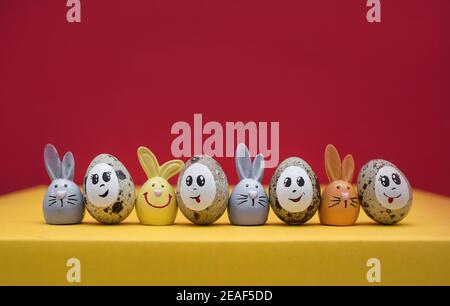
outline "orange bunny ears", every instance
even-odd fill
[[[137,151],[138,158],[143,169],[147,177],[148,178],[157,177],[161,177],[168,180],[175,175],[179,173],[182,169],[184,165],[183,161],[179,160],[172,160],[167,162],[160,166],[156,157],[148,148],[144,147],[139,147]]]
[[[345,156],[345,157],[342,163],[338,152],[336,148],[332,145],[328,144],[325,150],[325,167],[328,178],[330,182],[337,180],[343,180],[347,182],[351,183],[354,175],[355,165],[353,157],[349,154]]]

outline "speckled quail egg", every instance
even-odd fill
[[[217,161],[206,155],[201,156],[196,156],[192,158],[185,164],[184,168],[180,174],[177,185],[177,201],[180,209],[184,216],[194,223],[204,225],[213,223],[224,213],[228,205],[229,191],[229,187],[226,175]]]
[[[410,210],[412,205],[412,192],[411,187],[406,177],[396,166],[389,162],[381,159],[377,159],[370,161],[363,166],[359,173],[357,182],[359,198],[361,205],[368,216],[376,222],[387,225],[397,223],[406,217]]]
[[[283,221],[288,224],[302,224],[306,222],[314,216],[318,209],[321,198],[320,193],[320,186],[316,175],[308,163],[301,159],[296,157],[290,157],[282,162],[276,170],[271,180],[269,188],[269,199],[271,207],[277,216]]]
[[[128,217],[134,208],[136,196],[133,180],[125,166],[114,156],[107,154],[100,154],[90,164],[84,178],[84,186],[83,191],[86,207],[89,212],[97,221],[107,224],[114,224],[119,223]]]

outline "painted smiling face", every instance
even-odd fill
[[[150,225],[170,225],[174,223],[177,213],[178,207],[174,191],[168,180],[176,175],[182,170],[184,163],[180,160],[171,160],[166,162],[162,165],[160,165],[155,154],[146,147],[140,146],[137,151],[137,155],[142,168],[148,179],[139,191],[136,203],[136,210],[139,221],[143,224]]]
[[[291,212],[300,212],[306,209],[311,203],[313,195],[312,183],[305,170],[299,167],[291,166],[283,171],[277,183],[277,194],[280,205],[285,209]]]
[[[387,208],[398,209],[404,207],[408,203],[409,197],[409,187],[406,182],[405,178],[402,176],[398,170],[390,166],[383,166],[378,172],[375,179],[375,193],[376,197],[380,204]]]
[[[176,194],[179,207],[184,216],[194,223],[199,224],[210,224],[216,221],[225,211],[227,207],[229,195],[229,188],[226,176],[219,164],[211,157],[205,155],[193,157],[189,160],[180,174],[178,181]]]
[[[174,192],[169,183],[165,180],[159,177],[154,178],[150,179],[143,185],[142,190],[142,196],[145,201],[149,206],[154,208],[161,209],[169,206],[173,202],[174,198]]]
[[[403,173],[393,164],[384,160],[378,159],[370,161],[362,167],[358,177],[358,192],[360,201],[366,214],[375,221],[382,224],[395,224],[407,216],[412,204],[412,195],[411,188],[407,179]]]
[[[274,211],[281,220],[289,224],[301,224],[309,220],[316,212],[319,206],[320,200],[320,187],[315,174],[310,166],[302,159],[295,157],[291,157],[282,162],[278,167],[273,176],[269,188],[269,193],[270,203]]]
[[[101,163],[96,165],[90,170],[88,174],[88,178],[86,182],[87,196],[89,202],[96,206],[101,207],[105,207],[111,205],[116,200],[119,193],[119,181],[117,175],[112,167],[105,163]]]
[[[181,183],[181,189],[180,194],[186,206],[191,209],[196,211],[200,211],[210,206],[213,202],[216,196],[216,183],[212,173],[207,166],[198,163],[193,165],[184,172]]]
[[[134,183],[128,171],[125,167],[118,159],[111,155],[107,154],[102,154],[93,159],[86,172],[83,191],[85,200],[86,207],[90,213],[97,221],[108,224],[113,224],[121,222],[130,214],[134,207],[136,197]]]

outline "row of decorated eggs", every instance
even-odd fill
[[[325,225],[353,225],[357,220],[361,204],[367,215],[380,224],[394,224],[405,218],[412,206],[412,192],[408,181],[402,172],[390,162],[379,159],[370,161],[362,167],[358,177],[356,189],[352,184],[355,167],[353,157],[348,154],[342,161],[334,145],[328,145],[325,150],[325,169],[330,182],[321,193],[317,177],[308,163],[297,157],[291,157],[283,161],[276,170],[270,182],[268,195],[262,184],[264,172],[264,157],[260,153],[252,160],[246,146],[239,143],[236,153],[236,169],[240,180],[230,195],[227,177],[217,161],[206,155],[193,157],[185,164],[180,160],[173,160],[160,165],[154,154],[145,147],[138,148],[138,159],[148,179],[136,195],[133,179],[124,165],[114,155],[102,154],[93,159],[84,175],[83,194],[73,181],[75,165],[73,155],[68,151],[60,161],[56,148],[52,145],[46,145],[44,152],[45,165],[52,182],[46,192],[43,203],[44,217],[48,224],[76,224],[82,221],[86,207],[89,213],[99,222],[107,224],[116,224],[126,219],[135,207],[139,221],[147,225],[173,225],[179,207],[185,217],[196,224],[211,224],[221,217],[227,209],[230,223],[237,225],[261,225],[266,223],[270,207],[281,220],[288,224],[303,224],[313,217],[318,210],[320,222]],[[176,193],[168,181],[179,173]]]

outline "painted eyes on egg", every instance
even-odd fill
[[[94,174],[91,176],[92,184],[96,185],[98,183],[99,179],[99,178],[98,174]]]
[[[205,179],[203,175],[199,175],[197,178],[197,184],[201,187],[203,187],[205,184]]]
[[[342,187],[341,185],[337,185],[336,187],[339,191]],[[348,190],[350,190],[350,187],[348,186],[345,188]]]
[[[379,177],[381,178],[379,179],[381,183],[384,187],[388,187],[390,184],[389,178],[387,176],[383,175]]]
[[[165,188],[165,185],[161,184],[160,186],[161,188]],[[154,187],[157,185],[154,183],[150,186]]]
[[[393,180],[395,184],[399,185],[401,184],[401,180],[399,175],[397,173],[393,173],[392,176],[392,180]]]
[[[55,184],[54,187],[55,189],[58,188],[58,184]],[[64,184],[64,187],[66,188],[69,186],[66,184]]]
[[[204,186],[206,181],[205,182],[205,177],[203,175],[199,175],[198,177],[197,175],[196,181],[198,186],[202,187]],[[191,186],[193,182],[193,180],[192,176],[189,175],[186,179],[186,184],[187,186]]]
[[[286,188],[290,187],[292,183],[292,179],[290,177],[286,177],[283,183],[283,184]],[[296,181],[297,185],[300,187],[304,186],[305,182],[304,178],[301,176],[299,176]]]
[[[283,185],[286,187],[290,187],[292,183],[292,182],[291,178],[288,177],[284,179]]]
[[[111,178],[111,172],[104,172],[102,176],[104,182],[109,182]]]
[[[102,173],[102,178],[104,182],[109,182],[111,179],[111,172],[109,171]],[[98,174],[94,174],[91,176],[92,184],[95,185],[99,182],[99,176]]]
[[[258,185],[255,185],[255,188],[258,189],[259,188]],[[245,187],[248,188],[249,186],[249,184],[246,184]]]
[[[381,184],[385,187],[389,187],[390,183],[389,177],[385,175],[381,175],[379,181],[380,179]],[[399,174],[395,173],[393,173],[392,176],[392,180],[396,185],[400,185],[401,184],[401,180]]]

